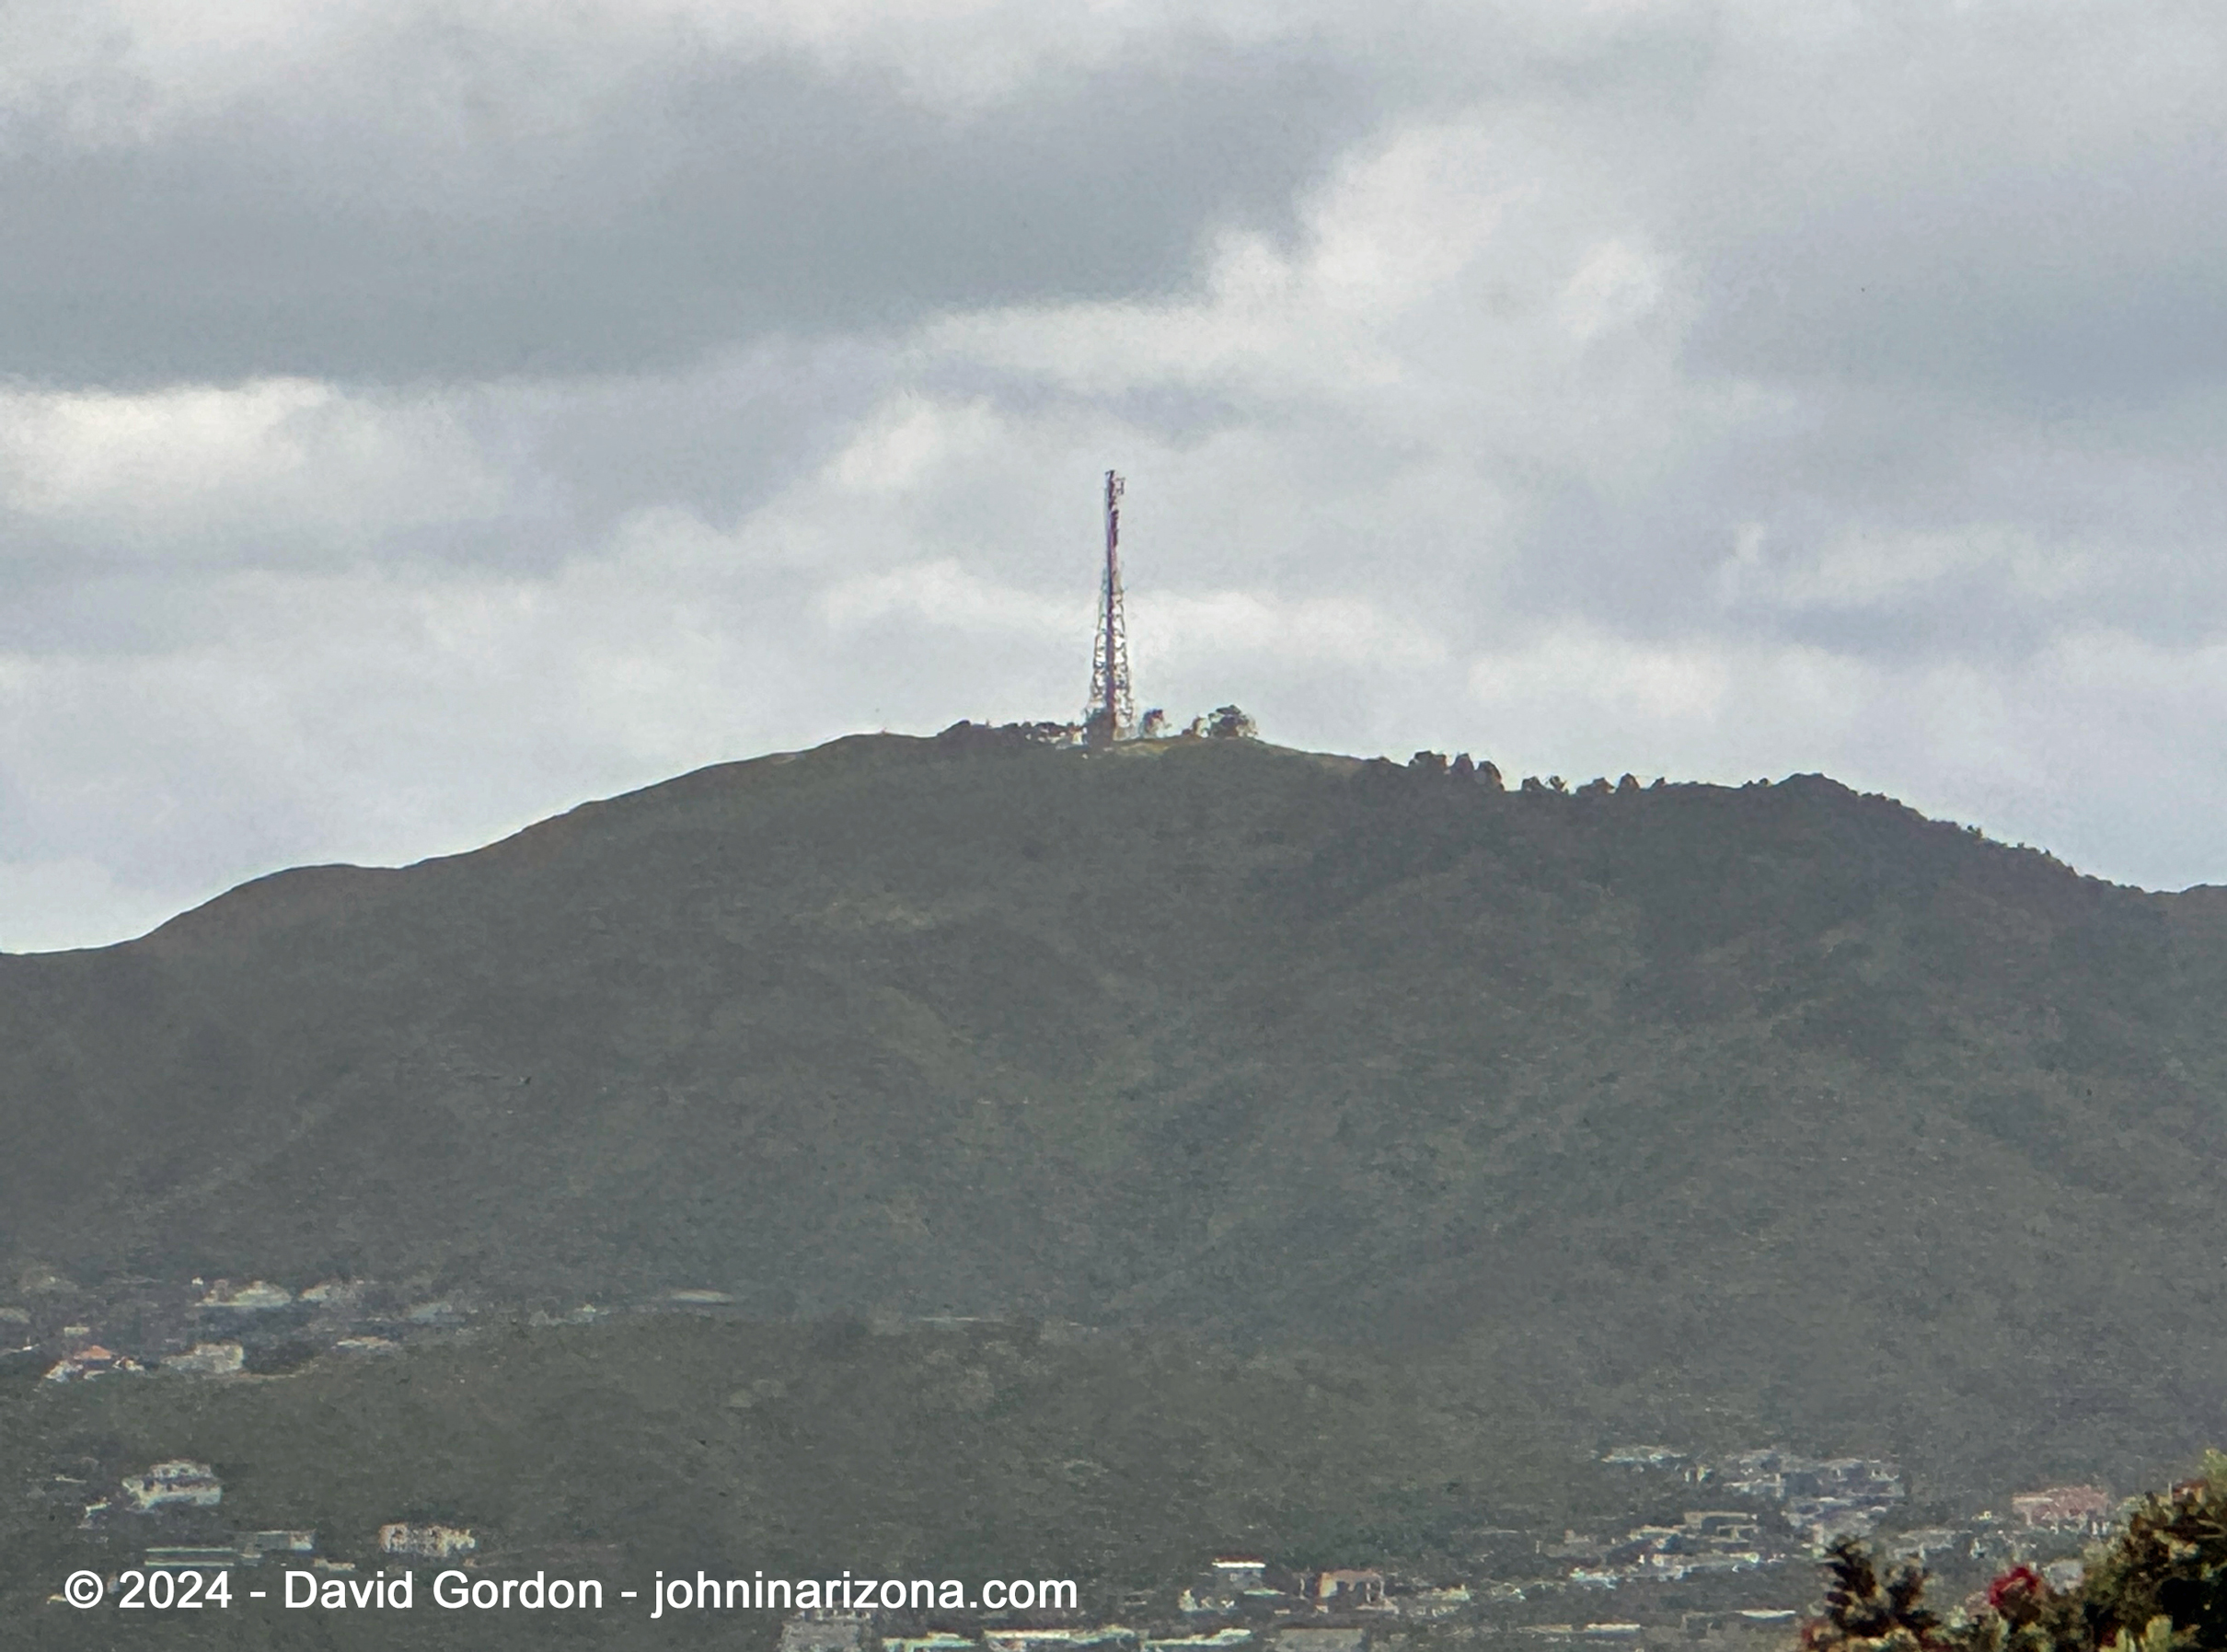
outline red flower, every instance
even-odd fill
[[[2032,1566],[2021,1564],[1994,1578],[1987,1589],[1988,1605],[1999,1612],[2006,1612],[2006,1608],[2050,1593],[2048,1584]]]

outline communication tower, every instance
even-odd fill
[[[1086,745],[1094,748],[1136,736],[1136,710],[1127,652],[1119,555],[1119,503],[1124,493],[1124,479],[1111,469],[1105,473],[1104,494],[1105,554],[1095,641],[1090,703],[1084,717]]]

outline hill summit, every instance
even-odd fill
[[[554,818],[479,851],[395,871],[312,867],[251,883],[130,944],[0,961],[0,1259],[14,1272],[416,1277],[528,1300],[705,1287],[776,1313],[1036,1316],[1204,1334],[1246,1346],[1339,1343],[1397,1352],[1551,1401],[1578,1425],[1694,1438],[1766,1426],[1834,1444],[2085,1473],[2176,1462],[2219,1427],[2227,1379],[2217,1305],[2227,1277],[2227,899],[2118,888],[1813,775],[1772,784],[1507,791],[1475,774],[1305,754],[1242,739],[1144,742],[1091,754],[1014,739],[866,737],[706,770]]]

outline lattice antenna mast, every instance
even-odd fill
[[[1124,479],[1111,469],[1104,476],[1105,558],[1094,651],[1090,702],[1086,717],[1087,737],[1092,745],[1131,738],[1135,734],[1136,712],[1127,652],[1119,555],[1120,501],[1124,492]]]

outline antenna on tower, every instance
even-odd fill
[[[1134,737],[1136,715],[1126,643],[1123,593],[1119,562],[1119,503],[1124,493],[1124,479],[1110,468],[1104,475],[1105,557],[1094,650],[1090,703],[1085,714],[1085,744],[1094,748]]]

